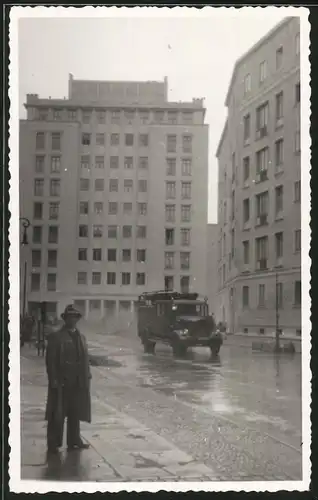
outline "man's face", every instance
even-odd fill
[[[68,315],[70,316],[66,316],[64,321],[67,328],[71,328],[71,329],[75,328],[76,325],[79,319],[77,316]]]

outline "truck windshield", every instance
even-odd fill
[[[206,313],[205,314],[205,310],[206,306],[203,304],[174,304],[174,311],[177,315],[200,316],[204,317]]]

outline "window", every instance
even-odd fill
[[[44,132],[37,132],[36,135],[36,149],[39,150],[45,149],[45,136]]]
[[[119,123],[120,121],[120,110],[113,110],[111,114],[111,122],[114,123]]]
[[[283,256],[283,232],[280,232],[275,234],[275,253],[276,259],[281,259]]]
[[[166,229],[165,230],[165,245],[170,246],[170,245],[174,245],[174,237],[175,233],[173,232],[176,230],[168,228]]]
[[[251,126],[250,114],[248,114],[244,116],[243,121],[243,131],[244,143],[248,141],[250,137],[250,124]]]
[[[244,79],[244,94],[246,94],[250,92],[251,90],[251,75],[249,74],[247,74]]]
[[[139,114],[140,120],[143,124],[144,124],[148,123],[149,119],[149,114],[148,110],[141,110]]]
[[[234,220],[235,218],[235,190],[232,190],[231,203],[231,219]]]
[[[267,61],[264,61],[260,63],[260,76],[259,74],[260,79],[260,83],[262,83],[266,80],[267,76]]]
[[[191,205],[181,205],[181,221],[184,222],[190,222],[191,220]]]
[[[124,161],[124,165],[125,169],[132,169],[133,167],[133,157],[125,157]]]
[[[117,156],[111,156],[110,159],[110,168],[113,169],[118,169],[119,165],[119,157]]]
[[[134,140],[134,135],[132,134],[125,134],[125,145],[128,146],[133,146]]]
[[[130,273],[126,272],[123,272],[122,275],[122,285],[130,285],[131,277]]]
[[[102,260],[102,249],[100,248],[93,248],[93,260],[98,261]]]
[[[268,191],[261,193],[258,195],[256,195],[256,215],[257,217],[266,216],[268,213],[268,206],[269,196]]]
[[[87,249],[85,248],[79,248],[78,251],[78,260],[81,261],[87,261]]]
[[[116,202],[109,202],[108,205],[108,213],[112,215],[113,215],[117,214],[118,210],[118,203]]]
[[[279,70],[281,68],[283,60],[283,47],[279,47],[276,51],[276,70]]]
[[[51,179],[50,182],[50,196],[60,196],[60,190],[61,186],[60,179]]]
[[[137,262],[144,263],[146,262],[146,250],[144,249],[137,249]]]
[[[294,305],[296,306],[300,306],[301,304],[301,281],[295,281],[294,286]]]
[[[53,132],[51,136],[51,140],[52,150],[55,150],[60,151],[61,149],[61,133],[57,132]]]
[[[191,182],[182,182],[181,185],[181,195],[182,199],[191,199]]]
[[[301,94],[300,87],[300,83],[297,83],[295,86],[295,101],[296,105],[300,103]]]
[[[120,144],[120,134],[116,133],[112,133],[111,136],[111,144],[112,146],[116,146]]]
[[[59,215],[59,203],[57,202],[50,202],[49,207],[49,219],[58,219]]]
[[[259,284],[258,289],[258,307],[262,308],[265,307],[265,285],[263,284]]]
[[[61,120],[61,110],[57,109],[53,109],[53,119],[54,121],[58,121]]]
[[[186,176],[190,176],[192,172],[192,163],[191,159],[182,159],[181,164],[181,169],[182,175]]]
[[[189,246],[190,244],[190,229],[186,228],[182,228],[181,231],[181,245],[184,246]]]
[[[176,151],[177,140],[177,136],[175,135],[167,135],[167,141],[166,148],[168,153],[175,153]]]
[[[39,120],[42,121],[46,121],[48,118],[48,109],[39,109]]]
[[[123,238],[131,238],[132,236],[132,226],[126,225],[124,225],[123,228]]]
[[[112,192],[118,192],[118,179],[110,179],[109,182],[109,191]]]
[[[48,250],[48,267],[51,267],[56,268],[57,266],[57,250]]]
[[[243,182],[245,182],[249,179],[250,173],[250,157],[248,156],[244,158],[243,159]]]
[[[83,285],[87,284],[87,273],[85,272],[78,272],[77,279],[78,284],[82,284]]]
[[[32,273],[31,276],[31,291],[39,291],[40,289],[40,274],[38,273]]]
[[[138,188],[139,192],[147,192],[147,180],[141,179],[138,182]]]
[[[45,157],[43,156],[36,156],[35,161],[35,172],[38,173],[44,173]]]
[[[107,284],[110,285],[115,285],[116,283],[116,273],[114,272],[107,272]]]
[[[268,108],[269,110],[268,101],[257,108],[256,113],[256,124],[257,138],[259,138],[263,137],[267,134],[268,118]]]
[[[138,214],[141,215],[146,215],[147,213],[147,203],[138,203]]]
[[[301,250],[301,230],[299,229],[294,231],[294,246],[295,252],[300,252]]]
[[[95,191],[99,192],[104,191],[104,179],[95,179]]]
[[[164,119],[164,112],[159,110],[154,112],[154,119],[156,123],[162,123]]]
[[[127,215],[130,215],[132,212],[132,203],[130,202],[127,202],[123,203],[123,213]]]
[[[42,243],[42,226],[33,226],[33,235],[32,242],[35,243]]]
[[[189,276],[182,276],[180,279],[180,289],[181,293],[189,293],[190,289],[190,280]]]
[[[95,285],[100,285],[101,283],[101,273],[99,272],[92,272],[92,284]]]
[[[142,169],[148,169],[148,157],[140,157],[139,160],[139,168]]]
[[[243,242],[243,257],[244,265],[248,265],[249,263],[249,261],[250,245],[248,240],[244,241]]]
[[[295,54],[298,55],[300,54],[300,33],[297,33],[295,39]]]
[[[243,224],[247,223],[249,221],[250,217],[250,202],[249,198],[243,200]]]
[[[44,192],[44,179],[35,179],[34,182],[34,196],[43,196]]]
[[[87,215],[88,213],[88,202],[80,202],[79,206],[80,214],[81,215]]]
[[[235,231],[234,227],[231,231],[231,257],[234,258],[235,248]]]
[[[189,269],[190,267],[190,252],[180,252],[180,265],[181,269]]]
[[[122,252],[122,258],[123,262],[130,262],[131,260],[131,249],[123,249]]]
[[[105,110],[98,110],[97,113],[97,122],[100,124],[104,124],[106,119],[106,114]]]
[[[295,135],[295,139],[294,150],[296,154],[299,154],[301,150],[301,146],[300,131],[296,131]]]
[[[283,186],[281,185],[282,186],[277,186],[275,189],[275,213],[276,215],[280,214],[283,210]]]
[[[90,159],[89,155],[82,155],[81,158],[81,168],[85,168],[85,169],[87,168],[88,169],[90,165]]]
[[[167,158],[166,161],[166,175],[169,176],[175,176],[176,174],[176,159],[174,158]]]
[[[149,144],[149,138],[148,134],[140,134],[139,137],[139,145],[142,147],[147,147]]]
[[[139,271],[136,275],[136,285],[138,286],[145,285],[145,273],[141,273]]]
[[[256,175],[261,177],[263,175],[265,180],[265,173],[267,173],[269,158],[269,154],[268,148],[264,148],[261,150],[256,152]]]
[[[56,291],[56,274],[49,273],[47,276],[47,290],[50,291]]]
[[[41,250],[32,250],[32,267],[41,267]]]
[[[89,133],[83,133],[82,136],[82,145],[86,145],[86,146],[90,145],[91,141],[91,134]]]
[[[276,286],[276,305],[278,309],[284,308],[283,307],[283,284],[281,283],[277,283]]]
[[[185,124],[192,124],[193,122],[193,112],[191,111],[186,111],[182,113],[182,122]]]
[[[174,267],[174,252],[165,252],[165,269],[173,269]]]
[[[82,110],[82,119],[83,123],[88,124],[90,123],[92,114],[91,110]]]
[[[93,237],[96,238],[101,238],[103,235],[103,226],[101,225],[93,225]]]
[[[178,120],[178,113],[173,111],[168,111],[167,119],[169,124],[177,124]]]
[[[51,173],[59,173],[61,168],[61,157],[59,156],[52,156],[51,159]]]
[[[110,262],[116,262],[117,258],[117,250],[115,249],[108,249],[107,256],[107,260]]]
[[[236,161],[235,152],[233,152],[232,155],[232,181],[236,180],[235,179]]]
[[[261,269],[267,269],[268,249],[268,238],[269,237],[265,236],[264,237],[256,238],[256,259],[258,264],[258,268]]]
[[[100,300],[92,299],[94,300],[89,300],[89,310],[91,311],[95,310],[96,312],[97,310],[100,311],[101,307],[101,302]]]
[[[128,120],[133,120],[135,116],[135,111],[132,109],[127,109],[126,111],[125,109],[124,115],[125,113],[125,118]]]
[[[111,239],[116,239],[117,237],[117,226],[111,225],[109,226],[108,227],[108,238]]]
[[[95,168],[102,169],[104,168],[104,156],[96,156],[95,159]]]
[[[79,237],[88,237],[88,226],[86,225],[79,225]]]
[[[69,109],[68,112],[68,119],[71,121],[76,121],[77,119],[77,110]]]
[[[249,306],[249,287],[247,286],[243,286],[242,291],[242,302],[243,308],[248,308]]]
[[[103,203],[101,202],[94,202],[94,213],[98,215],[101,215],[103,212]]]
[[[294,202],[299,203],[300,203],[301,199],[301,181],[296,181],[294,184]]]
[[[192,136],[190,135],[183,135],[182,140],[182,149],[184,153],[192,153]]]
[[[86,178],[81,178],[80,181],[80,191],[87,191],[89,190],[90,180]]]
[[[137,227],[137,238],[146,238],[146,234],[147,234],[146,230],[146,226],[142,226],[140,225],[138,226]]]
[[[276,125],[279,125],[283,117],[283,93],[281,90],[276,96]]]
[[[166,199],[175,199],[176,195],[176,183],[174,182],[166,182]]]
[[[277,171],[281,169],[284,161],[284,143],[283,139],[280,139],[275,142],[275,166]]]
[[[131,179],[124,179],[124,191],[127,192],[132,192],[133,188],[133,180]]]
[[[174,285],[174,281],[173,276],[165,276],[164,279],[164,287],[165,291],[173,291]]]

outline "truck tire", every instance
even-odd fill
[[[155,349],[156,343],[151,341],[145,340],[147,341],[143,341],[144,351],[145,353],[149,354],[153,354],[155,353]]]
[[[210,346],[211,356],[214,357],[218,356],[220,349],[220,345],[212,345]]]

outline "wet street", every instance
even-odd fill
[[[184,476],[200,476],[201,480],[301,480],[301,359],[299,355],[276,355],[223,345],[218,359],[212,360],[208,349],[196,348],[183,359],[174,360],[170,347],[158,346],[155,355],[145,354],[136,336],[119,335],[87,335],[90,354],[93,362],[92,373],[93,423],[82,425],[82,434],[98,455],[84,455],[76,474],[64,467],[55,473],[55,480],[69,477],[74,480],[109,480],[114,470],[116,480],[144,480],[153,474],[156,480],[184,480]],[[30,360],[25,369],[25,388],[21,391],[25,402],[25,415],[30,415],[30,420],[35,418],[33,407],[38,411],[37,418],[44,421],[38,404],[32,403],[32,398],[39,398],[39,392],[35,386],[37,377],[44,389],[40,404],[45,404],[45,384],[43,362]],[[23,474],[29,478],[41,478],[48,472],[38,471],[29,458]],[[43,454],[45,449],[45,425],[43,421],[41,437],[36,438],[36,430],[30,431],[34,450],[40,450],[36,439],[42,439]],[[141,459],[158,465],[142,469],[139,464]],[[25,456],[31,457],[30,440],[25,442]],[[178,463],[170,464],[171,456],[184,456]],[[34,464],[44,461],[34,455]],[[36,370],[36,374],[28,376],[31,368]],[[103,465],[95,465],[103,457]],[[31,424],[26,421],[25,428]],[[132,440],[132,435],[139,437]]]

